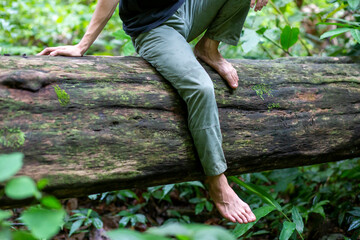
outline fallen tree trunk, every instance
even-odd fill
[[[59,197],[72,197],[124,188],[139,187],[199,179],[204,177],[186,123],[186,106],[169,83],[142,59],[135,57],[98,57],[90,56],[77,58],[57,57],[0,57],[0,127],[2,131],[0,153],[20,151],[25,154],[25,164],[19,174],[30,176],[35,179],[48,178],[51,184],[44,190]],[[223,136],[223,146],[228,165],[228,175],[336,161],[360,156],[360,58],[289,58],[274,60],[232,60],[240,79],[239,88],[233,92],[212,69],[204,64],[214,82]],[[66,91],[71,99],[68,105],[62,107],[54,90],[55,84]],[[24,143],[21,142],[21,133],[24,133]],[[3,201],[2,206],[9,204]]]

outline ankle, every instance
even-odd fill
[[[198,43],[198,46],[204,50],[209,51],[217,51],[218,47],[220,42],[209,38],[204,36],[203,36]]]

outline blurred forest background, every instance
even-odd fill
[[[169,232],[176,233],[173,239],[210,239],[193,235],[201,226],[189,223],[204,223],[210,225],[220,225],[227,229],[225,233],[215,227],[212,235],[223,234],[219,239],[360,239],[360,157],[339,162],[241,175],[236,177],[245,182],[255,184],[261,193],[256,194],[240,184],[232,183],[241,198],[254,209],[269,206],[265,199],[265,192],[271,196],[270,202],[281,205],[281,211],[264,210],[261,214],[267,217],[258,217],[258,222],[253,226],[246,227],[224,221],[217,212],[209,198],[202,183],[198,181],[139,189],[122,190],[91,195],[87,197],[60,200],[61,206],[46,204],[49,207],[66,209],[65,225],[53,239],[105,239],[105,231],[116,229],[131,229],[136,231],[125,233],[135,239],[162,239],[137,234],[148,230],[149,228],[176,222],[190,224],[191,229],[174,227],[159,232],[165,236]],[[267,6],[260,13],[251,10],[245,24],[240,43],[237,47],[221,44],[220,49],[222,54],[227,58],[273,59],[289,56],[358,56],[360,52],[360,0],[270,0]],[[85,32],[97,2],[90,0],[24,0],[20,1],[0,0],[0,55],[34,55],[46,47],[77,44]],[[101,34],[85,55],[109,55],[113,56],[136,55],[130,38],[124,33],[117,9]],[[5,214],[5,210],[0,212],[0,236],[9,236],[5,229],[30,229],[33,236],[52,236],[42,234],[19,217],[27,208],[16,208]],[[29,232],[23,232],[25,237],[16,239],[34,239]],[[227,238],[226,232],[233,234],[235,238]],[[289,230],[290,234],[284,233],[284,229]]]

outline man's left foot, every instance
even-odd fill
[[[247,223],[256,221],[256,217],[253,213],[250,208],[246,203],[242,201],[229,185],[226,178],[223,173],[216,176],[209,176],[206,178],[206,182],[209,186],[209,193],[215,204],[218,210],[223,217],[233,222],[243,223]]]
[[[194,49],[194,54],[213,68],[225,79],[231,88],[236,89],[238,85],[239,78],[238,77],[237,72],[231,64],[222,57],[218,50],[219,42],[209,38],[203,37],[196,45]]]

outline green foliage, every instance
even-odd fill
[[[14,175],[21,169],[22,165],[22,160],[24,156],[24,154],[19,152],[14,152],[16,153],[5,154],[1,154],[0,157],[0,182],[4,181],[8,179]]]
[[[70,98],[68,94],[57,85],[55,87],[54,85],[54,90],[58,98],[58,100],[60,104],[60,105],[64,107],[68,105],[70,101]]]
[[[68,215],[65,219],[65,222],[64,227],[68,229],[70,229],[68,236],[70,237],[71,235],[75,233],[83,226],[87,229],[85,230],[81,230],[87,232],[91,226],[93,226],[98,229],[100,229],[103,227],[103,223],[100,216],[96,212],[91,209],[80,209],[78,210],[72,210],[73,216],[72,214],[69,218]]]
[[[280,35],[280,40],[282,48],[286,51],[288,51],[291,46],[292,46],[297,42],[299,33],[299,28],[293,28],[288,25],[286,25],[282,30],[281,37]]]
[[[276,108],[280,108],[280,104],[278,103],[272,103],[268,105],[268,111],[269,113],[271,109]]]
[[[25,176],[21,176],[10,180],[6,185],[5,190],[6,195],[10,198],[14,199],[19,200],[35,196],[40,194],[38,191],[34,182],[30,177]]]
[[[10,239],[18,240],[29,239],[49,239],[58,233],[64,222],[63,220],[66,213],[63,209],[59,201],[54,196],[44,196],[39,190],[43,188],[47,183],[47,180],[41,180],[36,184],[30,177],[24,176],[12,177],[22,168],[24,155],[21,153],[13,153],[9,154],[0,154],[0,181],[8,180],[5,185],[5,194],[10,198],[16,200],[32,197],[34,197],[40,201],[41,205],[32,206],[21,213],[20,219],[31,232],[22,230],[13,232],[9,230],[12,222],[5,220],[13,216],[11,212],[0,210],[0,238],[5,240]]]
[[[17,127],[15,128],[10,128],[4,127],[6,128],[0,129],[0,144],[1,144],[6,147],[17,148],[23,145],[25,141],[25,133],[20,130],[21,129]]]
[[[58,233],[64,222],[63,220],[66,212],[62,209],[46,209],[41,207],[35,206],[37,207],[32,207],[28,209],[22,213],[21,219],[29,228],[34,236],[40,239],[49,239]]]
[[[144,233],[141,234],[139,233],[124,229],[125,230],[115,230],[107,232],[107,235],[113,240],[127,239],[142,240],[168,240],[172,239],[185,240],[207,240],[211,239],[216,240],[235,240],[235,237],[223,228],[216,226],[209,226],[197,224],[186,224],[170,223],[172,224],[167,224],[160,227],[154,227],[149,229]]]
[[[262,84],[257,84],[253,86],[252,87],[252,88],[261,99],[264,100],[264,99],[263,95],[266,94],[270,97],[270,96],[274,96],[271,93],[272,89],[266,84],[260,83]]]
[[[253,212],[256,217],[256,221],[248,223],[249,224],[237,224],[234,230],[233,229],[233,234],[238,238],[242,236],[257,223],[260,219],[264,217],[274,210],[277,209],[273,206],[264,206],[253,210]]]
[[[288,240],[291,236],[296,228],[296,224],[292,222],[284,221],[282,230],[279,237],[280,240]]]

